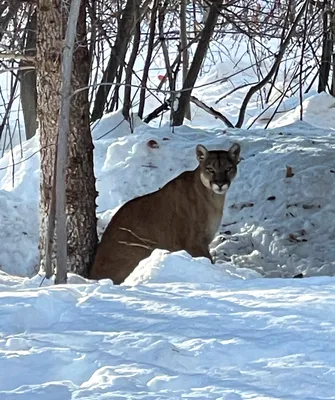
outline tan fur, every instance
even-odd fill
[[[153,193],[133,199],[121,207],[111,220],[104,233],[98,248],[90,275],[91,279],[111,278],[115,284],[121,284],[135,268],[141,260],[149,256],[154,248],[166,249],[172,251],[185,250],[194,257],[203,256],[212,260],[208,248],[218,229],[222,218],[226,191],[219,194],[215,193],[221,185],[225,184],[229,185],[236,175],[236,169],[239,159],[240,145],[234,144],[229,151],[209,151],[203,146],[197,145],[198,168],[194,171],[185,172],[167,184],[161,189]]]

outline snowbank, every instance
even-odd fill
[[[245,279],[250,278],[260,278],[262,275],[250,270],[241,268],[237,269],[227,263],[213,265],[207,258],[192,258],[187,252],[183,251],[172,253],[165,250],[156,249],[152,253],[150,257],[140,262],[138,266],[129,277],[125,280],[124,285],[132,285],[152,283],[179,282],[216,284],[223,284],[227,278]]]
[[[335,138],[332,130],[316,128],[305,122],[297,121],[283,127],[265,131],[261,129],[249,130],[224,130],[217,128],[206,130],[184,126],[173,130],[167,126],[157,129],[137,121],[133,134],[118,112],[104,117],[93,130],[95,149],[95,172],[97,177],[99,226],[100,234],[118,208],[127,201],[137,196],[155,191],[184,171],[194,169],[197,164],[194,153],[196,144],[201,143],[210,148],[228,148],[235,140],[241,144],[243,159],[239,167],[239,172],[228,194],[220,234],[213,243],[212,250],[218,261],[230,261],[234,267],[250,268],[265,276],[291,277],[301,272],[308,276],[319,275],[333,275],[335,271],[335,229],[330,222],[335,219],[334,186],[335,172],[334,158]],[[23,159],[29,159],[16,166],[13,175],[11,168],[0,170],[0,182],[1,244],[0,257],[2,270],[23,276],[32,276],[38,261],[38,204],[39,174],[38,137],[24,144]],[[0,169],[12,164],[12,158],[9,153],[0,162]],[[20,151],[17,147],[14,152],[14,161],[20,161]],[[328,107],[328,122],[332,120],[333,108]],[[318,99],[310,98],[308,104],[316,104]],[[316,97],[322,100],[326,96],[322,94]],[[308,116],[309,107],[304,109]]]

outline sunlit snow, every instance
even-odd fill
[[[120,206],[134,197],[155,191],[184,171],[196,168],[195,145],[200,143],[211,149],[228,147],[236,140],[242,149],[238,175],[228,193],[222,225],[210,249],[217,261],[213,266],[206,258],[193,258],[183,250],[174,254],[159,248],[140,264],[121,286],[114,286],[110,280],[94,282],[70,274],[68,286],[58,286],[38,275],[39,171],[38,136],[23,144],[22,154],[19,145],[0,159],[0,400],[131,399],[190,399],[321,400],[334,398],[335,368],[335,292],[334,288],[335,262],[335,101],[330,95],[309,93],[300,107],[298,99],[289,99],[283,103],[267,130],[262,129],[276,109],[271,108],[248,130],[226,129],[220,121],[193,106],[194,121],[173,130],[164,116],[161,128],[156,120],[150,127],[135,118],[133,133],[119,111],[105,116],[93,127],[98,198],[99,235]],[[244,91],[228,97],[216,107],[235,121]],[[212,107],[220,94],[228,92],[228,84],[221,83],[214,94],[211,86],[196,89],[195,94]],[[232,71],[228,62],[200,78],[199,83],[211,82]],[[247,112],[245,128],[253,121],[257,110],[256,101]],[[304,279],[291,279],[302,272]],[[251,82],[255,76],[245,74]],[[156,146],[147,146],[153,140]]]

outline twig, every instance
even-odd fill
[[[295,77],[295,74],[298,69],[298,67],[296,67],[295,71],[290,81],[287,86],[286,90],[281,94],[280,99],[280,100],[275,108],[275,109],[271,116],[267,122],[264,129],[267,129],[269,125],[273,119],[277,112],[286,94],[291,87],[292,86],[290,86],[293,81]]]
[[[144,248],[148,250],[152,250],[154,249],[153,247],[138,243],[132,243],[124,241],[118,241],[119,244],[123,244],[128,246]]]
[[[281,34],[279,47],[281,46],[285,38],[285,33],[288,25],[289,19],[289,15],[291,11],[291,7],[287,7],[287,9],[284,20],[284,26],[283,26]],[[266,98],[266,102],[267,104],[270,100],[272,92],[273,89],[279,72],[279,64],[274,74],[274,76],[272,80],[271,85]]]
[[[217,104],[224,99],[235,92],[245,87],[255,84],[255,82],[250,82],[252,83],[246,83],[236,87],[226,93],[217,100],[216,99],[215,104]]]
[[[0,126],[0,140],[1,140],[4,128],[6,125],[9,115],[12,106],[15,98],[15,94],[18,83],[18,78],[17,75],[13,86],[11,92],[8,104],[7,105],[4,117]]]
[[[307,20],[308,8],[306,8],[305,13],[303,34],[301,51],[301,55],[299,63],[299,84],[300,82],[299,89],[299,93],[300,113],[300,119],[302,122],[303,118],[303,82],[302,74],[303,76],[304,58],[304,54],[306,45],[307,29]]]
[[[153,250],[155,248],[153,247],[148,245],[150,244],[154,245],[157,243],[149,239],[146,239],[142,238],[136,234],[131,230],[126,228],[120,227],[118,228],[121,230],[127,232],[133,236],[139,241],[142,243],[138,243],[123,241],[118,241],[118,243],[127,245],[137,247],[145,248],[149,250]]]

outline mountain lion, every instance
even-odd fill
[[[207,257],[213,262],[208,247],[217,231],[221,222],[226,193],[237,172],[237,166],[239,162],[240,146],[236,142],[226,151],[209,151],[202,145],[196,146],[196,154],[200,165],[193,171],[186,171],[168,183],[158,191],[133,199],[122,206],[113,217],[106,229],[98,246],[93,265],[89,275],[90,279],[111,278],[116,285],[122,283],[136,267],[142,259],[149,257],[154,248],[165,249],[171,251],[185,250],[194,257]]]

